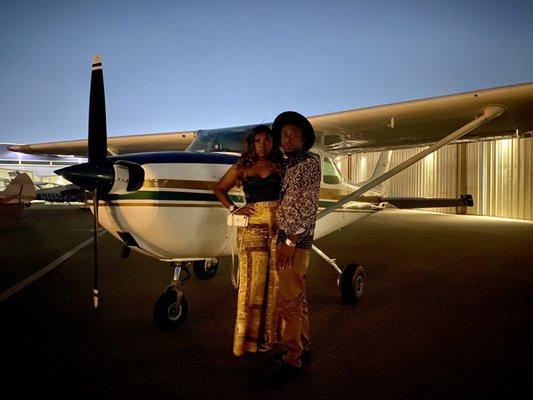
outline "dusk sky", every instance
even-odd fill
[[[191,130],[270,122],[281,112],[289,109],[312,115],[492,87],[533,81],[533,1],[296,1],[45,1],[1,0],[0,12],[0,142],[32,143],[86,138],[91,58],[98,53],[103,59],[106,96],[108,135],[115,135]]]

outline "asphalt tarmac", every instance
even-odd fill
[[[291,386],[274,390],[259,390],[257,382],[271,364],[260,356],[234,357],[231,352],[236,296],[230,282],[230,259],[222,258],[217,276],[204,282],[192,277],[183,287],[189,303],[189,319],[175,332],[160,332],[152,320],[153,303],[173,277],[167,264],[134,253],[126,260],[120,259],[121,244],[107,233],[101,237],[100,309],[92,308],[92,247],[88,245],[46,274],[0,303],[1,330],[2,392],[12,391],[16,397],[49,395],[53,398],[200,399],[458,399],[499,395],[505,398],[531,398],[533,311],[533,222],[410,211],[385,210],[314,243],[341,265],[358,261],[366,270],[365,297],[357,307],[343,304],[336,286],[337,272],[314,254],[307,283],[314,354],[311,363]],[[91,213],[74,207],[31,207],[21,220],[3,216],[0,222],[0,290],[4,293],[63,254],[91,237]]]

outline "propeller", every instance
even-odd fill
[[[89,108],[88,129],[88,162],[96,167],[103,164],[107,157],[107,132],[106,121],[105,98],[102,63],[101,58],[97,55],[93,58],[92,65]],[[98,217],[99,203],[98,188],[96,185],[92,193],[93,201],[93,230],[94,234],[93,243],[93,300],[94,308],[98,308],[99,299],[98,294]]]
[[[105,98],[102,63],[101,58],[97,55],[93,58],[92,65],[88,125],[88,162],[56,170],[55,173],[63,177],[69,181],[90,192],[93,199],[93,225],[94,229],[93,252],[94,259],[93,290],[93,300],[94,308],[98,308],[99,302],[98,279],[98,249],[99,201],[105,194],[122,194],[137,191],[142,187],[144,180],[144,170],[141,165],[130,161],[122,160],[112,160],[107,157],[107,136],[106,121]]]

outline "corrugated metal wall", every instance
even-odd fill
[[[533,138],[525,139],[511,139],[471,144],[467,144],[468,174],[468,189],[478,201],[472,213],[483,215],[500,216],[533,220],[533,198],[532,194],[533,184],[532,162],[533,158]]]
[[[468,208],[467,213],[473,214],[516,218],[533,220],[533,138],[511,139],[463,144],[455,144],[446,146],[390,179],[385,189],[385,194],[391,196],[444,197],[453,197],[467,193],[472,194],[474,198],[474,207]],[[358,182],[367,179],[371,176],[380,153],[369,153],[338,157],[337,161],[345,178]],[[393,150],[391,166],[394,167],[422,150],[418,149]],[[439,211],[456,213],[456,208],[438,209]]]

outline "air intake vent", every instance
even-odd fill
[[[130,247],[139,247],[138,243],[136,241],[133,237],[129,232],[117,232],[124,244]]]

